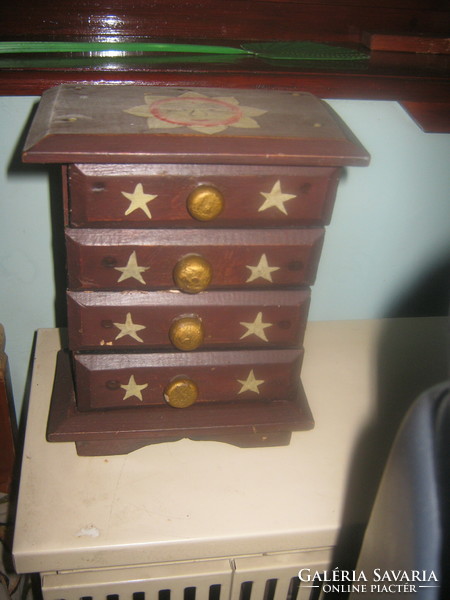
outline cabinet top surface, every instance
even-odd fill
[[[26,162],[46,162],[141,163],[145,162],[168,163],[279,164],[336,165],[366,164],[369,158],[366,151],[328,105],[310,94],[298,92],[213,88],[191,88],[117,85],[62,85],[44,93],[26,142],[23,157]]]

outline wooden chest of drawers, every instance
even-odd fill
[[[368,163],[367,152],[325,104],[308,94],[261,90],[191,89],[124,86],[61,86],[44,94],[25,146],[24,161],[62,164],[68,279],[68,349],[59,356],[47,434],[49,441],[76,441],[79,454],[125,453],[146,444],[186,437],[227,441],[244,446],[288,443],[292,431],[311,428],[314,424],[300,381],[303,336],[326,225],[330,220],[341,167]]]

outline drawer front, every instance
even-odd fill
[[[70,289],[132,289],[151,290],[176,289],[194,293],[207,289],[285,287],[310,285],[314,282],[325,232],[322,228],[253,231],[249,230],[125,230],[73,229],[67,228],[66,232],[69,284]]]
[[[133,228],[266,226],[307,225],[326,224],[330,221],[340,170],[332,167],[307,167],[176,165],[95,165],[84,164],[69,167],[68,177],[69,191],[69,221],[73,227],[129,227]]]
[[[248,403],[282,402],[296,397],[299,383],[299,376],[303,354],[302,350],[197,352],[187,355],[167,353],[163,354],[113,354],[107,355],[85,354],[74,354],[78,408],[82,410],[136,406],[167,406],[168,410],[181,409],[188,410],[195,405],[241,401]]]
[[[118,350],[177,349],[183,351],[220,348],[288,348],[301,346],[308,313],[310,294],[309,289],[283,291],[206,292],[197,295],[169,292],[68,292],[69,343],[72,350]]]

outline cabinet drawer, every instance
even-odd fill
[[[151,228],[160,227],[211,227],[313,225],[326,224],[330,221],[340,169],[331,167],[299,167],[199,165],[108,165],[80,164],[69,167],[68,175],[69,195],[69,221],[72,226]]]
[[[303,355],[302,350],[200,352],[187,355],[170,353],[162,354],[74,354],[78,406],[81,410],[135,406],[164,405],[169,409],[180,408],[187,410],[195,405],[242,401],[249,402],[280,402],[295,398],[298,390],[300,369]]]
[[[310,294],[309,288],[300,290],[278,291],[206,292],[196,295],[173,292],[68,292],[69,343],[72,350],[96,350],[176,349],[184,351],[220,348],[254,348],[296,347],[301,345],[308,313]]]
[[[159,290],[176,288],[190,292],[197,292],[206,289],[288,287],[313,284],[315,278],[324,236],[323,228],[300,229],[242,230],[129,230],[73,229],[67,228],[66,232],[69,284],[70,289],[102,289],[106,290],[123,289]]]

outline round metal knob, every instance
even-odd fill
[[[198,397],[198,387],[193,380],[183,377],[179,377],[170,382],[164,389],[164,398],[169,405],[176,408],[186,408],[195,403]]]
[[[169,331],[169,336],[173,345],[180,350],[189,351],[196,349],[202,344],[204,337],[204,332],[201,320],[196,316],[185,316],[174,320]]]
[[[187,209],[192,217],[200,221],[209,221],[215,219],[222,212],[224,205],[224,199],[222,194],[216,187],[209,185],[200,185],[189,194],[187,201]]]
[[[198,293],[206,289],[209,285],[212,279],[212,268],[209,262],[200,255],[189,255],[180,259],[173,270],[173,278],[175,283],[180,290],[190,293]]]

